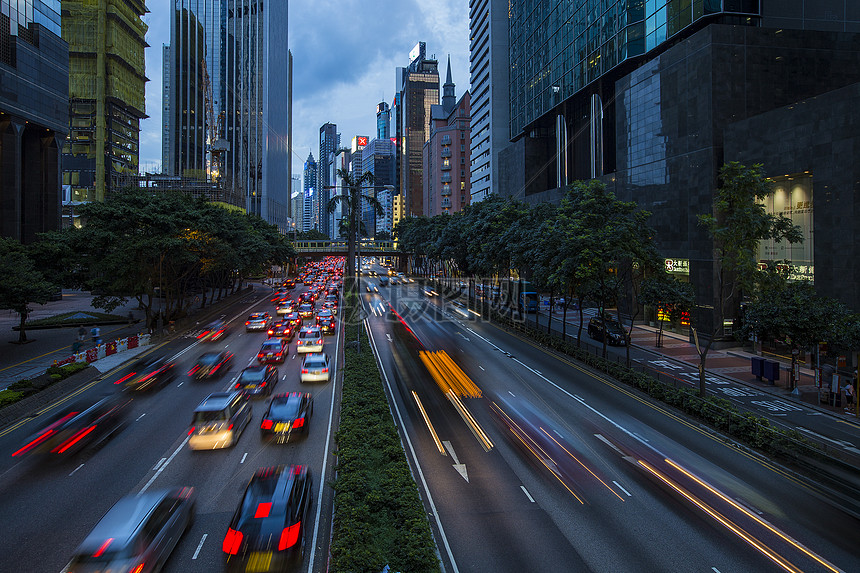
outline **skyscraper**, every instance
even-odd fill
[[[369,172],[373,174],[373,194],[382,205],[384,212],[383,216],[376,216],[371,213],[367,214],[374,223],[367,226],[368,233],[373,234],[384,231],[390,233],[392,229],[392,204],[395,187],[394,166],[396,147],[393,141],[388,138],[378,138],[370,141],[364,149],[362,154],[363,172]]]
[[[57,229],[60,225],[61,203],[60,155],[69,127],[68,112],[69,67],[68,46],[61,38],[60,0],[0,0],[0,116],[0,236],[13,238],[28,244],[36,239],[36,233]]]
[[[318,227],[316,218],[317,214],[315,207],[318,202],[316,199],[318,192],[317,182],[318,170],[318,165],[310,151],[308,157],[304,164],[303,177],[303,205],[302,214],[303,218],[301,231],[309,231]]]
[[[63,37],[69,44],[70,71],[69,84],[71,134],[63,156],[63,176],[69,180],[72,201],[102,201],[107,193],[117,188],[123,175],[137,175],[139,158],[139,121],[145,117],[145,74],[144,55],[146,26],[141,16],[149,11],[143,0],[108,0],[98,3],[81,0],[63,0]]]
[[[480,201],[498,190],[498,153],[510,143],[509,120],[510,116],[509,101],[509,41],[508,16],[509,0],[469,0],[470,11],[471,113],[471,151],[470,184],[472,201]]]
[[[334,175],[333,165],[335,152],[340,148],[340,135],[337,131],[337,124],[325,123],[320,127],[318,175],[319,195],[319,211],[317,215],[319,222],[319,231],[331,237],[336,236],[336,229],[333,225],[333,215],[327,212],[328,199],[333,195]]]
[[[612,1],[600,3],[556,0],[542,3],[512,3],[510,13],[510,143],[499,155],[499,193],[533,203],[559,200],[571,181],[599,178],[622,200],[637,202],[651,213],[657,244],[676,276],[693,284],[697,299],[691,318],[702,332],[731,337],[732,318],[714,310],[724,300],[715,277],[720,268],[710,236],[697,220],[698,214],[711,213],[721,165],[734,159],[750,166],[767,158],[764,169],[774,182],[774,195],[763,200],[769,212],[789,215],[808,237],[802,247],[759,253],[758,262],[765,267],[785,254],[798,278],[813,279],[818,292],[860,309],[860,292],[854,287],[860,279],[860,247],[843,214],[860,210],[860,199],[854,189],[860,177],[858,162],[840,159],[855,156],[860,142],[860,128],[844,119],[856,101],[851,94],[860,89],[860,18],[852,3],[724,1],[693,0],[689,3]],[[558,18],[540,18],[547,13],[558,14]]]
[[[396,137],[400,146],[399,191],[405,197],[407,216],[419,216],[423,214],[423,183],[422,179],[423,161],[422,154],[424,145],[429,138],[430,106],[439,103],[439,80],[437,60],[428,58],[426,54],[426,44],[420,41],[410,53],[410,65],[405,68],[397,68],[397,82],[396,89],[400,96],[397,106],[398,119],[396,123],[397,132]]]
[[[289,218],[289,186],[283,182],[290,180],[290,68],[287,44],[287,1],[265,3],[261,0],[173,0],[174,12],[171,22],[170,70],[169,127],[170,135],[169,154],[163,160],[170,174],[214,179],[242,196],[247,211],[259,215],[286,232]]]
[[[376,139],[388,139],[390,136],[390,127],[391,111],[389,105],[384,101],[377,104],[377,130]]]

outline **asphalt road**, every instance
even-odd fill
[[[414,471],[427,501],[447,570],[457,571],[845,571],[858,570],[858,549],[852,532],[858,531],[858,521],[821,499],[820,493],[785,470],[735,445],[634,392],[483,322],[467,322],[455,307],[437,312],[438,297],[423,297],[423,288],[413,284],[406,287],[379,287],[379,293],[365,293],[369,325]],[[421,351],[444,351],[482,392],[482,398],[460,398],[478,429],[473,428],[442,391],[419,357]],[[491,400],[502,406],[515,424],[501,423],[489,410]],[[493,445],[487,450],[475,436],[482,430]],[[535,441],[522,440],[510,427],[523,428]]]
[[[315,405],[308,438],[282,445],[262,442],[258,430],[266,400],[254,400],[253,417],[234,448],[214,451],[192,451],[187,447],[188,430],[193,410],[208,394],[226,389],[244,366],[254,358],[266,334],[244,331],[244,319],[250,311],[267,310],[274,312],[268,296],[255,295],[244,298],[225,309],[224,317],[234,327],[230,336],[216,343],[198,343],[193,332],[151,351],[175,358],[179,374],[173,384],[154,393],[134,397],[125,428],[101,448],[52,465],[10,457],[49,412],[0,435],[0,534],[5,549],[0,553],[0,571],[47,572],[64,570],[74,549],[108,509],[124,495],[152,488],[193,485],[198,495],[196,520],[170,557],[165,572],[210,572],[224,569],[221,545],[229,521],[251,476],[257,468],[283,464],[309,464],[314,479],[311,512],[315,521],[305,532],[306,548],[303,570],[324,571],[330,530],[331,490],[320,485],[331,479],[332,424],[339,410],[339,378],[327,383],[302,384],[299,379],[300,361],[292,341],[290,358],[279,367],[280,379],[274,392],[312,391]],[[195,381],[185,374],[204,351],[223,347],[236,354],[231,369],[223,376],[212,381]],[[115,391],[115,382],[130,371],[122,366],[83,392],[92,393]],[[336,336],[326,336],[325,349],[337,363],[342,338],[339,328]]]

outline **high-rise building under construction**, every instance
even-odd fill
[[[70,133],[63,149],[63,183],[69,189],[71,202],[104,200],[105,194],[119,186],[124,175],[137,174],[139,161],[139,121],[145,117],[145,71],[144,52],[147,27],[141,16],[148,12],[144,0],[62,0],[62,37],[69,45],[69,97]]]

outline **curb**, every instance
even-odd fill
[[[100,377],[102,373],[93,366],[89,367],[69,377],[6,407],[0,408],[0,428],[6,429],[23,419],[36,417],[38,411],[42,409],[63,395],[70,394]]]

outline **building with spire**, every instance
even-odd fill
[[[449,55],[447,65],[446,80],[443,86],[442,104],[431,105],[428,141],[424,144],[422,152],[423,182],[423,215],[430,216],[457,212],[470,202],[470,179],[469,175],[470,155],[470,91],[466,91],[459,101],[456,99]]]
[[[424,213],[423,200],[423,148],[429,137],[429,129],[431,106],[439,103],[439,85],[438,62],[435,58],[428,58],[426,54],[426,44],[420,41],[410,53],[410,65],[405,68],[397,68],[396,81],[396,88],[399,98],[396,103],[398,117],[395,123],[397,131],[395,135],[398,145],[399,161],[397,167],[399,193],[403,195],[405,200],[405,216],[419,216]]]
[[[304,164],[303,177],[303,202],[301,231],[309,231],[313,229],[318,229],[318,221],[316,220],[318,200],[318,190],[317,186],[318,166],[311,151],[308,157]]]

